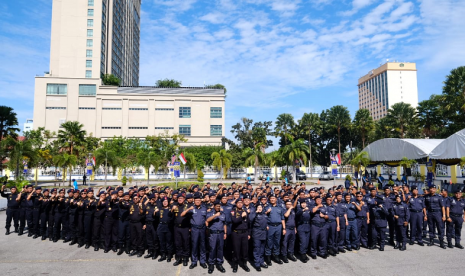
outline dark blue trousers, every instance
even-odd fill
[[[298,233],[299,243],[299,254],[303,255],[307,253],[310,239],[310,231],[299,231],[298,229],[297,235]]]
[[[273,255],[271,254],[278,256],[280,253],[280,244],[282,228],[282,225],[277,226],[273,226],[269,225],[269,229],[267,235],[267,240],[265,250],[265,255],[268,256]]]
[[[295,241],[296,237],[295,229],[289,230],[291,229],[286,229],[286,233],[283,238],[281,249],[281,253],[283,256],[287,256],[289,254],[294,254]]]
[[[224,260],[223,255],[224,237],[224,233],[216,233],[214,234],[210,234],[209,239],[208,237],[209,245],[209,253],[208,264],[211,265],[219,264],[223,264]]]
[[[318,226],[312,223],[311,228],[311,242],[310,253],[313,257],[317,255],[317,253],[321,255],[326,255],[327,241],[327,237],[326,232],[325,225]]]
[[[349,220],[348,225],[346,229],[346,242],[347,248],[356,248],[358,245],[358,229],[357,222],[355,219],[352,221]]]
[[[368,238],[367,233],[368,235],[368,229],[367,218],[365,217],[360,217],[362,218],[357,218],[357,223],[358,235],[357,244],[358,246],[363,245],[361,246],[367,247],[368,245]]]
[[[262,240],[258,238],[254,238],[253,241],[253,248],[254,266],[256,267],[260,267],[260,264],[264,263],[264,255],[266,240]]]
[[[344,249],[344,246],[346,238],[346,230],[347,226],[346,225],[346,221],[344,217],[339,217],[340,226],[340,230],[341,231],[337,232],[337,245],[338,249]]]
[[[173,253],[172,233],[171,232],[168,226],[168,225],[160,223],[157,229],[157,232],[160,243],[160,250],[162,254],[167,254],[171,256]]]
[[[423,212],[410,212],[410,229],[411,227],[410,240],[411,242],[417,241],[418,243],[422,243],[422,236],[423,226],[424,216]]]
[[[327,222],[325,225],[325,229],[327,237],[328,242],[327,245],[328,249],[332,248],[330,249],[336,250],[338,249],[337,242],[337,234],[336,236],[337,230],[337,222],[335,221],[332,222]]]
[[[129,221],[125,220],[127,221],[118,220],[118,244],[119,248],[124,248],[125,244],[129,244],[130,238],[130,232]]]
[[[436,237],[435,233],[435,229],[437,229],[438,233],[439,239],[441,242],[444,238],[444,224],[442,220],[441,212],[428,212],[427,215],[428,227],[429,233],[429,237],[430,239],[434,239]]]
[[[452,222],[447,222],[447,239],[448,243],[450,240],[451,242],[454,237],[453,233],[454,235],[455,233],[455,245],[460,244],[461,238],[461,233],[463,222],[463,218],[462,216],[456,217],[458,216],[451,216]]]
[[[205,231],[206,231],[205,227],[203,228],[198,228],[192,227],[191,232],[192,252],[191,256],[192,260],[193,261],[191,262],[196,264],[199,259],[200,263],[201,264],[206,264],[206,258],[205,237]]]

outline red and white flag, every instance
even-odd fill
[[[338,165],[341,165],[341,161],[340,154],[339,152],[337,155],[336,153],[336,160]]]
[[[185,165],[187,162],[186,158],[184,156],[182,152],[179,156],[180,161]]]
[[[96,159],[94,155],[92,158],[93,167],[94,166],[96,166]]]

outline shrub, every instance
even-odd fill
[[[197,181],[199,182],[203,182],[204,180],[204,173],[200,170],[198,170],[197,175]]]
[[[122,181],[122,186],[126,186],[127,181],[127,177],[125,176],[123,176]]]

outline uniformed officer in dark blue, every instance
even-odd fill
[[[123,252],[130,253],[130,235],[129,220],[128,215],[129,217],[130,200],[130,196],[128,192],[124,193],[122,198],[119,198],[118,215],[119,219],[118,220],[118,244],[119,250],[117,256],[123,254]]]
[[[223,266],[224,260],[223,256],[224,242],[226,240],[227,236],[226,216],[221,207],[221,203],[218,200],[214,202],[213,210],[208,212],[206,221],[208,225],[209,232],[208,241],[209,246],[208,269],[208,273],[212,274],[216,265],[217,270],[223,273],[226,271]]]
[[[319,196],[315,197],[315,202],[316,206],[312,209],[311,218],[311,231],[310,236],[311,234],[310,256],[312,259],[316,259],[316,256],[326,259],[327,257],[326,251],[327,249],[327,237],[325,229],[325,225],[328,218],[326,207],[322,203],[322,198]]]
[[[92,226],[92,240],[94,248],[94,251],[99,251],[99,250],[104,239],[102,239],[103,233],[103,222],[105,210],[104,206],[101,204],[106,201],[106,196],[104,191],[101,191],[98,195],[98,197],[96,201],[92,202],[92,206],[93,205],[95,209],[94,218]],[[69,196],[66,200],[70,201]]]
[[[271,260],[279,264],[284,263],[279,259],[280,251],[280,246],[281,234],[285,234],[286,231],[285,226],[284,215],[284,211],[277,203],[277,197],[272,193],[269,199],[270,203],[265,209],[265,213],[267,214],[268,218],[268,225],[269,229],[267,235],[267,242],[265,248],[265,260],[268,266],[272,265],[271,264]]]
[[[42,197],[43,197],[42,193],[42,189],[40,186],[35,188],[35,192],[32,197],[33,205],[33,219],[34,229],[30,229],[33,230],[34,235],[33,238],[34,239],[38,238],[40,235],[40,212],[42,201]]]
[[[444,223],[444,232],[447,238],[447,233],[451,232],[451,238],[454,238],[454,231],[451,229],[449,229],[451,225],[448,222],[449,217],[448,212],[449,207],[450,209],[450,202],[452,198],[450,198],[448,194],[448,190],[445,188],[441,188],[440,196],[443,202],[443,205],[445,209],[446,213],[446,220]],[[448,243],[447,247],[452,248],[454,247],[452,243],[452,241],[446,240],[448,241]]]
[[[358,209],[357,216],[357,226],[358,232],[357,251],[361,245],[363,247],[368,249],[368,226],[370,222],[368,206],[364,200],[364,196],[361,192],[357,192],[356,195],[357,200],[356,203],[356,208]]]
[[[172,223],[174,219],[174,213],[170,211],[169,203],[169,199],[166,197],[160,199],[161,205],[158,212],[155,211],[155,213],[159,222],[158,227],[156,230],[160,243],[160,247],[161,257],[157,260],[160,262],[164,261],[171,262],[173,254],[173,247],[172,238],[173,236],[171,231]]]
[[[134,194],[131,202],[129,208],[129,213],[128,217],[130,230],[129,229],[131,243],[131,247],[133,251],[128,256],[133,256],[137,255],[137,257],[142,257],[144,252],[143,230],[144,220],[145,216],[142,204],[140,201],[141,199],[139,194]]]
[[[443,201],[440,196],[436,194],[436,186],[432,185],[430,188],[430,192],[425,198],[425,204],[427,212],[427,218],[428,224],[429,236],[430,242],[429,240],[428,246],[434,245],[435,231],[437,229],[441,248],[446,249],[444,242],[444,222],[446,219],[446,213]]]
[[[6,227],[6,235],[9,235],[10,233],[11,222],[13,221],[15,232],[19,232],[19,219],[20,211],[19,213],[21,198],[21,193],[18,193],[16,187],[11,187],[10,189],[11,193],[6,195],[5,190],[6,185],[5,182],[2,186],[1,191],[1,196],[7,199],[6,222],[5,229]]]
[[[32,214],[33,208],[33,202],[31,198],[33,194],[33,185],[26,185],[25,190],[20,193],[22,193],[20,207],[20,218],[19,235],[22,235],[24,230],[25,230],[26,223],[27,221],[28,233],[28,237],[32,237],[34,228],[33,225],[33,218]]]
[[[268,268],[268,266],[264,260],[264,256],[266,241],[266,237],[268,229],[268,218],[265,213],[262,205],[258,205],[255,212],[250,214],[251,228],[251,237],[253,241],[253,249],[254,267],[257,271],[261,271],[261,268]]]
[[[407,232],[408,221],[410,220],[410,213],[408,207],[402,200],[402,195],[397,194],[396,197],[396,203],[392,207],[391,211],[393,216],[396,221],[396,244],[394,249],[400,249],[400,251],[406,250]]]
[[[358,210],[357,206],[354,201],[351,201],[351,194],[346,194],[345,197],[345,201],[344,203],[347,208],[347,220],[348,222],[346,230],[346,242],[347,250],[350,251],[353,249],[357,249],[358,247],[358,233],[357,216]]]
[[[42,202],[40,208],[40,232],[39,236],[42,236],[41,240],[46,240],[47,236],[47,227],[48,217],[49,209],[48,211],[50,200],[50,193],[49,189],[44,189],[43,192]],[[52,231],[52,229],[49,230]]]
[[[346,237],[346,229],[348,224],[347,215],[347,206],[343,201],[343,196],[341,192],[336,192],[335,195],[336,199],[333,202],[333,204],[336,209],[338,214],[339,224],[339,229],[340,229],[337,233],[337,239],[336,244],[338,252],[342,253],[346,252],[344,248]]]
[[[292,201],[288,199],[285,203],[284,215],[285,221],[285,229],[286,231],[284,235],[282,240],[281,253],[281,258],[284,263],[288,263],[288,259],[289,260],[296,262],[297,260],[294,255],[295,244],[296,236],[296,231],[295,212]]]
[[[116,251],[117,246],[118,234],[118,209],[119,203],[117,199],[117,192],[112,190],[109,200],[101,204],[105,208],[104,219],[105,241],[104,253],[108,253],[111,250]]]
[[[231,213],[233,206],[232,204],[228,202],[228,196],[224,195],[220,197],[221,207],[222,208],[225,215],[225,222],[227,230],[226,235],[227,233],[227,237],[225,242],[224,249],[223,254],[224,252],[224,257],[228,259],[231,259],[232,248],[231,237],[231,228],[232,222],[231,217]]]
[[[386,185],[384,188],[384,205],[389,211],[388,219],[389,239],[389,243],[391,246],[395,246],[395,220],[390,209],[395,202],[395,196],[392,192],[390,186]]]
[[[449,244],[452,245],[453,234],[455,234],[455,248],[465,249],[460,243],[461,239],[461,232],[463,223],[465,216],[465,200],[462,199],[462,193],[465,189],[463,190],[457,190],[454,197],[450,198],[450,206],[448,209],[448,216],[447,220],[448,228],[447,239]]]
[[[375,205],[370,208],[371,228],[372,232],[371,236],[372,238],[372,242],[370,248],[372,250],[377,248],[377,244],[379,244],[379,250],[384,251],[386,235],[387,228],[388,222],[387,223],[389,213],[389,209],[384,205],[385,201],[384,202],[385,197],[381,195],[378,195],[375,200]]]
[[[180,194],[178,197],[178,202],[175,204],[173,204],[172,211],[174,214],[174,234],[173,239],[175,243],[176,259],[172,266],[177,266],[182,263],[184,267],[187,266],[189,257],[190,249],[189,231],[190,225],[190,221],[189,217],[180,215],[188,208],[188,204],[184,200],[188,197],[184,194]]]
[[[236,273],[239,265],[247,272],[251,271],[250,270],[247,265],[248,255],[248,241],[250,238],[249,217],[249,213],[243,208],[243,203],[242,199],[237,199],[235,203],[236,203],[236,207],[232,209],[231,213],[232,217],[232,234],[231,234],[234,253],[233,269],[233,273]]]
[[[159,241],[157,231],[156,232],[158,223],[156,215],[159,211],[154,194],[150,194],[148,197],[148,202],[142,207],[144,208],[143,212],[145,215],[145,226],[144,224],[146,242],[148,250],[148,254],[143,258],[152,258],[153,260],[157,258],[159,253]]]
[[[423,223],[427,218],[425,205],[424,198],[420,197],[418,193],[418,189],[417,186],[411,186],[411,195],[408,201],[408,206],[410,213],[410,240],[409,244],[412,245],[416,242],[421,246],[424,246],[422,234],[423,230]]]
[[[311,229],[310,225],[311,215],[311,210],[307,206],[307,202],[305,198],[299,198],[299,202],[300,206],[296,212],[296,216],[297,232],[299,244],[299,257],[302,262],[305,263],[308,261],[307,253],[310,240],[310,233]]]
[[[328,218],[325,225],[326,233],[328,240],[327,246],[329,255],[335,256],[338,252],[337,238],[337,234],[340,230],[340,225],[338,209],[332,204],[333,198],[332,194],[327,193],[325,200],[325,205],[327,213]]]
[[[188,269],[192,269],[197,266],[197,262],[200,261],[200,266],[203,268],[207,268],[206,261],[206,249],[205,245],[206,223],[207,209],[202,206],[202,199],[200,193],[195,193],[194,198],[194,205],[189,208],[184,210],[181,214],[181,216],[189,216],[190,220],[191,230],[191,237],[192,249],[191,260],[192,262]]]

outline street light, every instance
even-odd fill
[[[332,156],[334,157],[336,153],[336,149],[332,148],[334,149],[329,150],[332,152]],[[333,186],[335,186],[335,176],[333,175]],[[331,174],[333,174],[332,170],[332,163],[331,166]]]
[[[177,159],[179,151],[180,150],[176,147],[175,151],[176,159]],[[177,178],[175,173],[174,172],[175,177],[176,189],[178,189]]]

